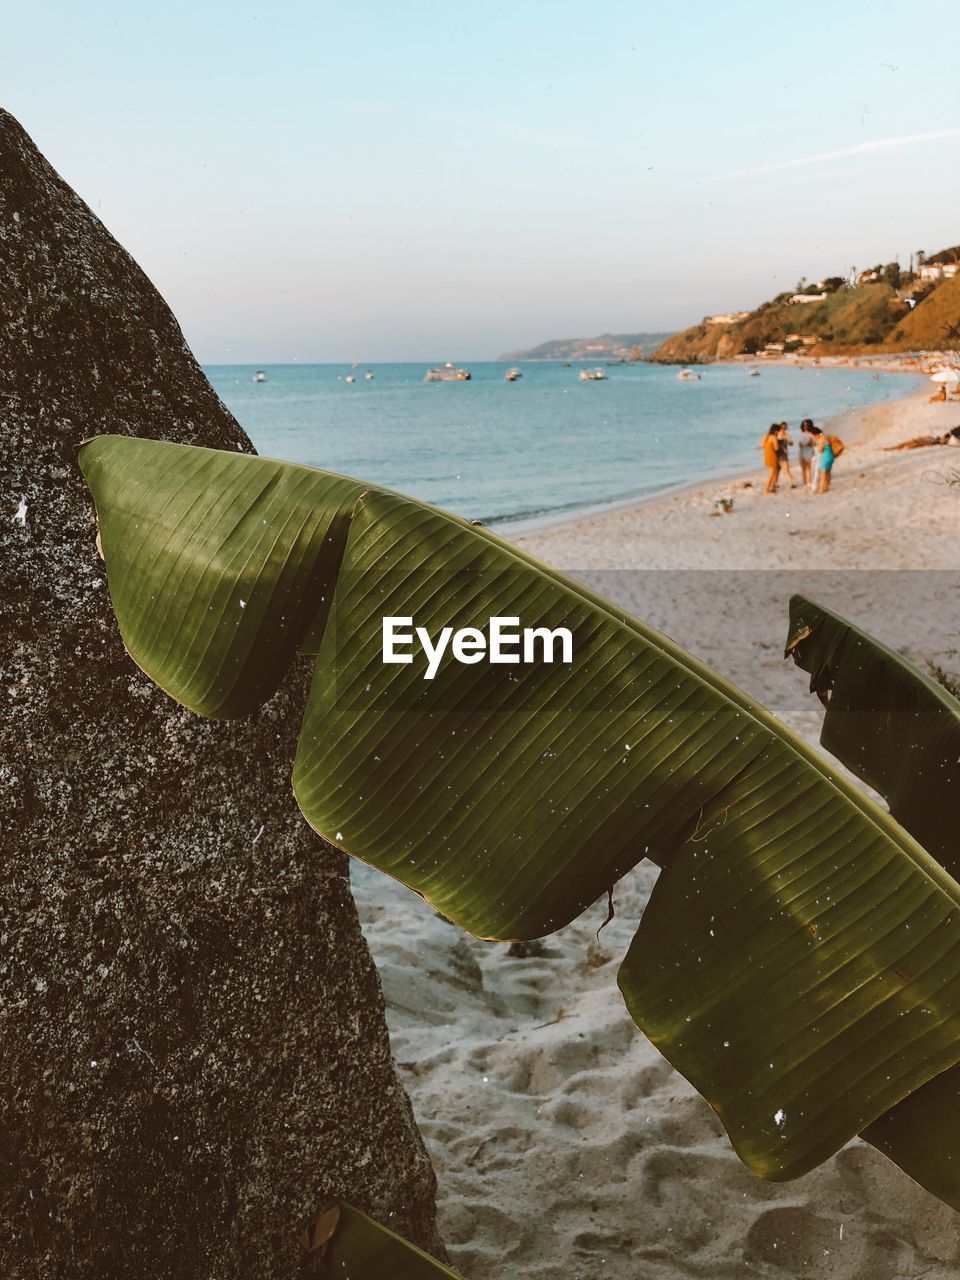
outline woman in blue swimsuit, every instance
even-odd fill
[[[825,434],[821,433],[817,438],[817,446],[819,454],[818,483],[817,492],[821,494],[827,492],[830,486],[831,472],[835,457],[830,438]]]

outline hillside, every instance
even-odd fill
[[[585,360],[630,359],[635,348],[643,358],[659,346],[668,335],[664,333],[641,333],[611,334],[607,333],[594,337],[551,340],[530,349],[511,351],[497,357],[503,361],[541,360]]]
[[[960,346],[960,275],[950,280],[946,280],[935,289],[907,315],[890,336],[887,349],[895,351],[954,348]]]
[[[823,296],[813,287],[798,295],[782,295],[733,322],[706,320],[667,339],[648,358],[654,362],[693,364],[745,355],[758,355],[797,351],[809,356],[878,354],[924,349],[935,350],[960,345],[960,275],[931,284],[914,279],[897,289],[880,279],[855,285],[841,284]]]

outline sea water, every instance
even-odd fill
[[[254,366],[208,366],[204,372],[261,454],[305,463],[392,488],[506,531],[648,496],[685,483],[723,477],[751,467],[762,472],[760,440],[770,422],[787,420],[796,439],[803,416],[821,424],[844,411],[907,394],[921,381],[911,376],[844,369],[763,368],[760,377],[749,377],[743,365],[702,366],[700,381],[678,381],[675,367],[641,364],[612,365],[601,382],[580,381],[579,366],[525,362],[519,382],[504,382],[505,363],[470,363],[470,382],[425,383],[425,364],[265,366],[266,382],[253,382]]]

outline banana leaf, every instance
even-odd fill
[[[315,670],[293,769],[296,797],[308,821],[330,842],[400,880],[461,926],[484,938],[542,937],[578,916],[645,855],[664,867],[618,979],[636,1024],[715,1107],[742,1158],[763,1177],[788,1178],[806,1171],[926,1082],[960,1061],[960,973],[955,957],[960,888],[905,830],[775,718],[663,636],[479,527],[389,491],[295,464],[120,437],[102,437],[83,446],[79,461],[95,498],[109,584],[123,639],[136,662],[170,694],[204,715],[243,716],[270,697],[298,652],[315,655]],[[404,666],[382,662],[382,618],[408,616],[434,637],[443,626],[485,628],[493,615],[521,618],[523,627],[571,629],[575,660],[524,666],[444,661],[430,681],[419,658]]]
[[[324,1207],[305,1231],[303,1241],[307,1274],[344,1280],[435,1280],[440,1276],[459,1280],[459,1274],[347,1203],[341,1202]]]
[[[897,819],[955,876],[960,862],[960,840],[954,810],[960,779],[960,700],[900,655],[822,605],[798,595],[791,598],[789,633],[785,651],[811,676],[810,686],[826,706],[820,741],[834,755],[883,795]],[[923,1085],[863,1131],[862,1135],[926,1188],[960,1210],[960,1068],[953,1068]]]
[[[960,789],[960,703],[948,690],[896,652],[821,605],[797,594],[790,601],[790,628],[785,652],[810,676],[810,687],[826,706],[821,735],[822,745],[885,798],[893,815],[955,878],[960,870],[960,836],[950,798]]]

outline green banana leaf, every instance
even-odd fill
[[[670,641],[481,528],[389,491],[290,463],[119,437],[102,437],[84,446],[79,460],[96,502],[111,594],[124,641],[137,663],[172,695],[205,715],[244,715],[270,697],[299,650],[317,657],[294,768],[295,794],[307,819],[326,839],[411,886],[450,919],[481,937],[538,937],[572,920],[645,855],[664,867],[619,976],[635,1022],[715,1107],[742,1158],[763,1177],[788,1178],[808,1170],[924,1083],[960,1061],[960,981],[954,944],[960,887],[898,824],[779,722]],[[382,618],[408,616],[434,636],[444,626],[485,628],[491,615],[519,617],[524,627],[571,629],[574,661],[513,667],[445,660],[431,681],[420,658],[399,667],[382,662]]]
[[[810,687],[827,706],[820,740],[829,751],[883,795],[897,819],[954,875],[960,864],[960,839],[954,813],[960,778],[960,701],[900,655],[822,605],[798,595],[791,598],[789,632],[786,651],[811,676]],[[923,1085],[863,1131],[863,1136],[934,1194],[960,1210],[960,1068],[952,1068]]]
[[[960,835],[951,798],[960,793],[960,702],[947,690],[900,655],[823,606],[797,594],[790,601],[790,627],[786,651],[810,676],[810,687],[826,705],[821,735],[822,745],[885,798],[893,815],[955,878],[960,872]]]
[[[459,1280],[459,1274],[344,1201],[328,1206],[319,1212],[304,1234],[303,1242],[306,1259],[307,1274],[339,1280],[436,1280],[437,1276]]]

